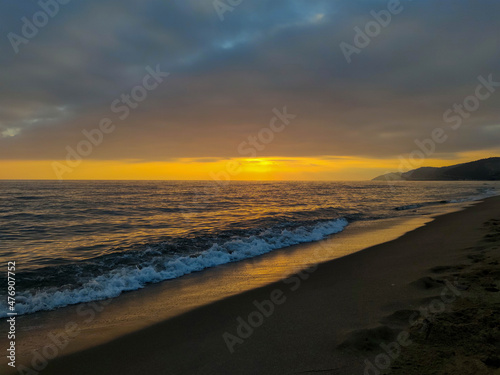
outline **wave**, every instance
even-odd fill
[[[478,188],[476,193],[473,195],[467,198],[453,199],[448,201],[450,203],[460,203],[472,201],[476,201],[495,196],[500,195],[500,193],[493,187],[484,187],[482,188]]]
[[[409,205],[400,206],[395,208],[394,209],[394,210],[399,211],[403,211],[407,210],[420,208],[424,206],[424,204],[411,204]]]
[[[197,254],[187,255],[162,255],[138,264],[120,267],[85,281],[79,287],[62,289],[53,287],[48,287],[32,292],[20,292],[16,298],[16,310],[19,315],[27,314],[45,310],[49,310],[70,305],[116,297],[124,292],[143,288],[146,284],[159,282],[180,277],[184,275],[225,264],[250,258],[267,253],[273,250],[307,242],[318,241],[330,235],[340,232],[348,225],[348,221],[344,218],[317,223],[314,225],[296,227],[292,229],[269,228],[256,235],[230,239],[220,244],[212,244],[210,248]],[[7,307],[3,301],[0,305],[0,318],[7,317]]]
[[[14,199],[23,200],[35,200],[44,199],[44,197],[40,196],[15,196]]]
[[[392,210],[403,211],[420,208],[428,206],[444,204],[469,202],[481,200],[490,197],[495,196],[500,194],[495,188],[483,187],[485,188],[478,188],[478,190],[468,197],[464,198],[446,200],[427,202],[419,203],[415,203],[396,207]]]

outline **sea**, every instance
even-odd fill
[[[293,245],[321,240],[339,233],[356,220],[371,221],[419,214],[419,210],[455,203],[479,200],[498,194],[500,186],[499,182],[393,182],[237,182],[193,181],[9,181],[0,181],[0,260],[1,264],[0,285],[7,285],[7,262],[16,262],[16,310],[19,315],[54,309],[73,304],[113,298],[125,292],[144,288],[151,284],[178,278],[191,273],[254,257]],[[7,316],[7,287],[0,289],[0,319]]]

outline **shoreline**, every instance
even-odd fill
[[[184,276],[180,278],[150,285],[146,288],[124,293],[118,297],[108,300],[72,305],[54,310],[39,312],[18,317],[18,364],[28,364],[34,359],[33,351],[41,352],[48,345],[53,344],[52,336],[65,333],[65,325],[75,323],[79,329],[79,335],[70,339],[69,344],[60,350],[58,354],[65,355],[84,350],[105,343],[208,304],[278,281],[313,264],[326,262],[396,238],[432,220],[429,212],[424,212],[414,215],[371,221],[358,221],[351,224],[343,231],[323,240],[293,246],[276,250],[261,256],[227,264]],[[432,212],[433,216],[459,210],[475,202],[440,206],[442,212]],[[322,250],[319,254],[316,250],[319,245]],[[4,364],[0,358],[0,366]]]
[[[161,369],[177,374],[192,373],[274,373],[328,371],[341,374],[345,371],[362,371],[363,364],[351,354],[338,351],[337,346],[357,330],[375,326],[390,312],[407,309],[432,296],[436,291],[415,288],[411,283],[426,276],[432,267],[463,263],[463,247],[476,245],[478,238],[478,227],[497,212],[500,205],[500,198],[495,197],[462,211],[437,217],[434,221],[405,234],[399,238],[320,265],[314,272],[303,274],[303,280],[295,278],[284,286],[283,282],[278,282],[218,301],[96,347],[56,359],[41,373],[52,374],[66,373],[93,374],[162,373]],[[250,337],[234,345],[237,349],[231,354],[223,337],[226,332],[237,338],[238,318],[253,313],[255,302],[273,300],[277,300],[275,310]],[[284,293],[280,296],[271,293],[280,287]],[[297,290],[290,290],[291,285],[297,285]],[[469,226],[461,228],[465,220]],[[143,360],[134,362],[134,356]]]

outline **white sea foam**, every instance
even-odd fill
[[[187,274],[224,264],[254,257],[278,249],[297,244],[321,240],[328,236],[342,231],[348,224],[346,219],[342,218],[336,220],[318,223],[310,227],[300,227],[293,229],[269,229],[257,235],[233,239],[222,244],[214,244],[208,249],[195,256],[179,256],[157,257],[145,264],[118,268],[85,282],[82,286],[74,289],[64,289],[48,288],[16,295],[16,310],[19,315],[45,310],[50,310],[60,307],[80,303],[106,299],[115,297],[126,291],[136,290],[142,288],[147,284],[177,278]],[[0,317],[7,317],[7,305],[0,305]]]

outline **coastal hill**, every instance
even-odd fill
[[[467,163],[438,168],[434,167],[423,167],[402,173],[390,173],[379,176],[373,179],[373,181],[437,181],[480,180],[500,180],[500,157],[489,158]]]

